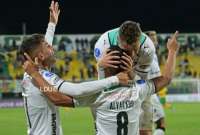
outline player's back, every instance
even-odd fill
[[[24,76],[24,78],[22,82],[23,91],[24,103],[25,112],[27,117],[28,130],[28,134],[33,135],[62,135],[61,127],[60,124],[58,108],[45,97],[36,86],[34,86],[30,77],[30,76],[25,73]]]
[[[141,104],[147,96],[151,96],[155,91],[155,87],[153,82],[151,81],[147,81],[142,80],[135,82],[132,87],[116,87],[112,89],[108,89],[103,92],[98,93],[91,95],[78,97],[74,98],[74,103],[75,107],[86,106],[90,106],[92,111],[93,116],[96,124],[96,135],[139,135],[139,117],[141,109]]]
[[[136,84],[132,87],[123,87],[115,88],[115,90],[114,91],[104,92],[98,97],[92,108],[95,119],[96,125],[96,134],[99,135],[139,135],[139,119],[141,104],[146,96],[150,94],[153,90],[153,88],[149,89],[145,83],[143,84]]]
[[[138,98],[138,92],[135,88],[135,90],[131,89],[133,88],[121,87],[120,90],[113,92],[105,92],[98,98],[97,102],[102,103],[101,106],[97,107],[96,110],[96,119],[97,135],[125,135],[133,135],[137,135],[138,129],[137,131],[138,123],[138,118],[140,111],[140,101]]]

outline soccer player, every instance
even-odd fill
[[[134,54],[136,54],[134,58],[133,59],[134,65],[134,69],[137,74],[138,75],[143,79],[147,79],[148,74],[151,68],[155,52],[155,48],[153,43],[151,39],[144,33],[142,32],[139,24],[135,22],[131,21],[125,21],[120,27],[112,30],[110,30],[101,35],[101,36],[97,42],[96,42],[94,51],[94,55],[98,62],[99,72],[98,70],[100,79],[104,76],[103,72],[103,68],[108,67],[110,67],[117,68],[116,64],[118,64],[121,62],[116,57],[108,55],[105,53],[107,49],[111,46],[118,46],[123,49],[128,50],[132,52],[133,50]],[[160,72],[159,68],[153,68],[156,70],[154,76],[152,74],[151,77],[160,76]]]
[[[115,89],[120,89],[119,91],[109,92],[103,92],[97,100],[94,105],[93,109],[95,110],[95,114],[97,131],[97,135],[139,135],[139,119],[141,104],[147,96],[151,95],[151,94],[155,93],[168,84],[172,78],[172,75],[175,69],[175,65],[176,53],[178,46],[175,38],[177,33],[173,36],[173,37],[171,41],[169,41],[167,45],[168,47],[168,57],[167,62],[165,66],[165,70],[162,76],[149,80],[142,82],[144,81],[135,82],[132,87],[127,88],[121,87]],[[108,73],[118,73],[113,68],[109,69],[105,68],[105,76]]]
[[[158,97],[157,94],[155,94],[151,96],[151,103],[153,106],[153,121],[156,125],[155,132],[154,130],[154,135],[164,135],[165,133],[165,115],[164,110],[161,103],[160,102]],[[155,46],[156,49],[158,46],[157,34],[156,31],[148,31],[146,32],[145,32],[151,39],[153,42]],[[158,61],[157,55],[154,55],[155,62],[156,61]],[[151,70],[150,72],[152,72]]]
[[[129,72],[129,76],[136,80],[145,79],[151,79],[157,77],[161,75],[159,66],[157,61],[154,60],[154,55],[156,55],[155,51],[155,47],[151,39],[144,33],[142,31],[139,24],[135,22],[131,21],[124,21],[126,22],[122,23],[120,27],[112,30],[110,30],[101,35],[101,36],[95,45],[94,54],[98,64],[98,72],[99,78],[104,78],[105,74],[104,73],[104,69],[108,67],[118,68],[117,64],[121,63],[119,59],[115,56],[110,55],[104,52],[111,46],[118,46],[123,49],[128,51],[133,54],[135,54],[133,58],[132,56],[133,61],[131,65],[129,62],[129,68],[134,67],[134,70],[133,70]],[[144,102],[143,101],[142,108],[144,113],[141,114],[141,120],[140,124],[141,132],[142,135],[151,134],[152,130],[152,109],[150,99],[150,97],[147,97]]]
[[[94,94],[89,96],[75,97],[75,106],[84,106],[91,105],[96,124],[96,134],[99,135],[139,135],[139,118],[140,114],[141,104],[147,96],[149,96],[160,90],[162,88],[169,84],[173,76],[175,68],[176,55],[178,48],[178,44],[176,38],[178,33],[176,32],[171,39],[167,43],[168,52],[168,56],[163,75],[150,80],[133,81],[133,85],[129,87],[111,87],[99,93]],[[128,72],[124,68],[131,58],[131,57],[126,54],[128,52],[121,49],[118,54],[120,55],[123,64],[118,68],[105,68],[105,77],[109,77],[109,76],[117,74],[119,72],[123,71]],[[40,82],[43,78],[40,76],[36,76],[38,73],[37,67],[29,57],[27,62],[23,65],[26,72],[30,74],[33,78],[39,85],[39,87],[44,87],[44,85],[41,85]],[[45,87],[50,87],[47,83]],[[116,56],[115,54],[111,56]],[[109,50],[112,51],[112,49]]]
[[[52,40],[48,40],[49,44],[48,44],[43,35],[35,34],[30,37],[26,38],[23,42],[21,46],[20,51],[22,53],[26,52],[33,60],[36,56],[38,59],[38,64],[39,68],[37,68],[38,74],[34,73],[32,77],[25,72],[22,83],[24,100],[24,105],[27,117],[28,127],[28,135],[62,135],[62,132],[60,122],[58,109],[55,105],[66,106],[73,107],[73,101],[71,96],[75,96],[87,95],[95,93],[107,88],[121,84],[128,84],[128,76],[124,73],[118,74],[117,76],[113,76],[99,81],[87,82],[79,84],[75,84],[66,82],[53,73],[48,70],[51,66],[55,62],[54,51],[52,47]],[[49,28],[51,24],[56,25],[58,16],[59,16],[59,12],[58,3],[52,2],[50,8],[50,23]],[[34,82],[33,76],[43,76],[45,79],[45,83],[49,82],[51,87],[52,88],[46,87],[41,88],[36,87],[38,84]],[[57,89],[64,93],[70,96],[63,95],[53,90]],[[49,100],[45,96],[53,94]],[[40,89],[42,89],[47,92],[41,92]],[[42,83],[41,80],[38,82]]]

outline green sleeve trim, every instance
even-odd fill
[[[143,32],[140,37],[140,45],[141,47],[144,43],[147,37],[146,36]]]
[[[117,46],[118,44],[118,38],[119,32],[119,28],[115,28],[117,29],[114,29],[108,32],[108,37],[110,45],[111,46]]]
[[[113,86],[109,88],[104,89],[104,93],[105,92],[111,91],[117,88],[122,87],[118,85],[119,86]]]

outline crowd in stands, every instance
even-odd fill
[[[96,79],[97,77],[96,66],[96,62],[93,55],[93,51],[94,45],[98,38],[97,34],[92,36],[94,37],[89,39],[86,37],[77,37],[73,39],[73,40],[66,36],[60,36],[59,38],[55,38],[54,45],[57,51],[56,50],[57,61],[55,65],[52,69],[54,72],[64,79],[75,82],[83,81],[91,79]],[[7,91],[14,90],[18,84],[15,81],[23,79],[23,72],[21,59],[22,59],[18,53],[18,50],[21,42],[15,38],[6,44],[3,41],[1,44],[1,37],[0,40],[0,89],[5,92]],[[200,78],[199,58],[200,60],[200,46],[198,36],[192,35],[194,36],[188,36],[187,38],[183,38],[184,42],[179,37],[181,46],[177,59],[176,77],[181,78]],[[166,46],[166,42],[168,37],[166,36],[159,35],[158,40],[159,38],[159,45],[157,49],[158,59],[162,69],[166,59],[167,51]]]
[[[198,36],[196,34],[194,35],[188,36],[183,38],[182,35],[178,38],[180,45],[179,51],[177,57],[177,63],[175,77],[178,78],[200,78],[200,70],[199,66],[200,62],[199,63],[200,55],[200,44]],[[160,38],[159,47],[157,50],[157,53],[161,69],[161,71],[166,60],[167,52],[166,44],[168,37],[166,36],[164,40],[160,35],[158,38],[159,40]]]

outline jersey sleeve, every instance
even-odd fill
[[[100,60],[98,59],[101,59],[106,50],[106,49],[110,47],[110,45],[108,37],[108,32],[105,32],[104,34],[100,36],[100,37],[96,43],[94,49],[94,56],[97,62],[98,61]],[[98,77],[98,79],[106,78],[105,77],[104,69],[101,67],[97,65]]]
[[[48,26],[47,31],[46,29],[45,39],[49,45],[52,45],[55,31],[56,25],[53,23],[49,23]]]
[[[151,80],[147,80],[149,81],[144,81],[143,84],[137,84],[139,88],[140,87],[141,88],[139,92],[139,95],[142,101],[144,101],[145,98],[154,94],[155,92],[155,86],[153,81]]]
[[[146,40],[144,43],[141,47],[141,52],[140,50],[138,61],[137,59],[137,64],[135,66],[135,72],[143,79],[147,79],[148,75],[149,71],[150,73],[151,68],[155,53],[156,53],[155,50],[154,44],[153,43],[149,38],[148,36]]]
[[[68,82],[60,83],[58,90],[62,93],[73,97],[79,97],[91,95],[99,92],[102,91],[107,88],[111,88],[110,87],[119,85],[119,78],[118,80],[117,76],[114,76],[110,77],[96,81],[91,81],[79,83],[72,83]]]
[[[148,80],[161,76],[160,67],[159,66],[158,59],[156,54],[154,54],[154,58],[150,67],[150,72],[149,70],[147,78]]]
[[[110,45],[109,44],[108,33],[107,32],[102,35],[100,37],[96,43],[94,49],[94,54],[95,58],[97,61],[101,58],[103,54],[106,50],[108,48],[109,48]]]
[[[44,71],[41,73],[43,77],[50,85],[54,86],[54,88],[59,89],[59,88],[65,81],[59,77],[55,74],[51,72],[47,71]]]

